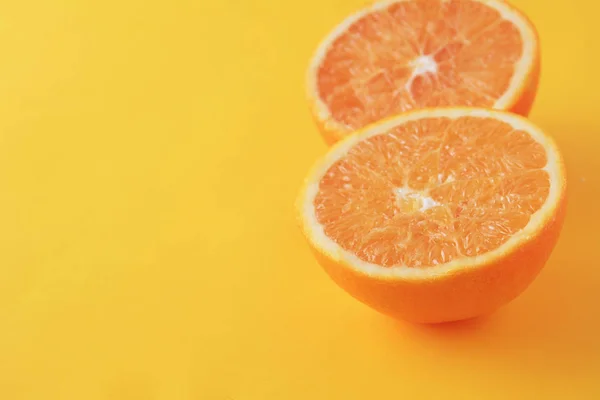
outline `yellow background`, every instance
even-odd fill
[[[600,179],[599,41],[598,3],[531,0],[518,2],[540,29],[543,54],[542,82],[531,118],[556,136],[568,163],[570,207],[562,238],[545,271],[523,296],[489,318],[434,328],[394,322],[357,303],[335,286],[316,265],[295,225],[291,209],[298,185],[314,158],[326,151],[307,111],[303,87],[305,66],[320,37],[363,0],[316,0],[304,1],[252,0],[94,1],[90,0],[4,1],[0,4],[0,394],[1,399],[175,399],[238,400],[417,398],[496,399],[547,398],[599,398],[600,348],[598,236]]]

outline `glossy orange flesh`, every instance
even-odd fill
[[[388,116],[416,108],[459,105],[490,107],[505,93],[515,70],[515,63],[521,58],[523,50],[522,38],[517,28],[493,8],[474,0],[408,0],[393,3],[384,8],[368,13],[350,25],[348,29],[333,41],[317,70],[318,95],[330,112],[332,119],[343,125],[347,131],[355,130]]]
[[[526,132],[513,129],[508,123],[491,118],[467,116],[455,119],[432,117],[407,122],[379,135],[373,136],[354,145],[347,154],[332,165],[321,180],[314,204],[318,221],[332,240],[364,261],[387,267],[397,266],[424,267],[446,263],[460,257],[480,255],[497,248],[528,223],[531,217],[546,201],[550,188],[550,177],[544,169],[547,163],[546,150]]]

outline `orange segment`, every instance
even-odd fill
[[[500,0],[398,0],[379,3],[348,18],[324,40],[313,59],[308,76],[308,90],[315,114],[328,142],[334,142],[348,133],[388,116],[416,108],[461,105],[488,107],[511,110],[523,114],[528,113],[535,94],[538,78],[539,60],[537,36],[534,28],[521,13]]]
[[[417,321],[436,322],[467,318],[491,311],[515,297],[531,283],[549,256],[561,228],[565,201],[565,176],[560,154],[550,138],[528,121],[514,114],[476,108],[439,108],[413,111],[379,123],[348,137],[330,150],[309,175],[299,200],[300,221],[311,245],[327,271],[342,287],[361,300],[377,309],[399,317]],[[373,287],[400,287],[384,302]]]

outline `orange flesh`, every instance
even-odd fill
[[[460,105],[490,107],[506,92],[514,72],[514,65],[521,57],[523,45],[519,30],[510,22],[503,19],[495,9],[472,0],[411,0],[394,3],[384,9],[369,13],[354,23],[332,43],[317,72],[317,83],[320,97],[329,109],[333,119],[345,125],[348,130],[357,129],[388,116],[415,108]]]
[[[546,202],[550,187],[550,177],[544,169],[547,159],[545,149],[526,132],[513,129],[509,124],[490,118],[462,117],[457,119],[430,118],[406,122],[385,133],[373,136],[358,143],[330,167],[322,178],[314,202],[317,220],[323,227],[326,235],[342,247],[365,261],[388,267],[395,266],[423,267],[446,263],[460,257],[480,255],[497,248],[528,223],[531,216]]]

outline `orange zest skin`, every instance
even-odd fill
[[[419,323],[435,323],[465,319],[490,313],[514,299],[530,285],[546,263],[559,237],[566,211],[566,175],[562,158],[552,139],[523,118],[505,112],[462,107],[458,108],[417,110],[387,119],[359,131],[334,145],[322,159],[317,162],[308,176],[298,198],[297,208],[299,223],[316,258],[333,281],[355,298],[381,312],[396,318]],[[460,255],[445,264],[401,267],[377,263],[382,261],[376,257],[367,260],[359,254],[357,245],[344,244],[344,240],[337,238],[337,244],[325,243],[321,231],[313,219],[307,216],[318,196],[314,194],[315,183],[322,180],[328,170],[338,161],[344,158],[347,151],[373,137],[388,132],[392,127],[406,124],[412,120],[445,117],[450,115],[455,117],[475,115],[511,123],[517,129],[527,132],[535,132],[548,156],[550,168],[550,191],[542,206],[533,205],[531,220],[525,227],[513,233],[498,247],[472,257]],[[337,225],[343,226],[345,218],[341,216]],[[409,242],[409,246],[415,246],[419,242]],[[457,231],[458,237],[466,232]]]
[[[378,311],[394,318],[417,323],[440,323],[467,319],[488,314],[513,300],[531,284],[542,269],[550,255],[558,239],[565,215],[567,199],[563,196],[555,215],[542,230],[522,245],[519,252],[506,254],[495,260],[489,260],[484,264],[478,266],[476,271],[465,269],[440,278],[417,281],[398,279],[375,279],[353,268],[347,262],[334,260],[327,254],[313,247],[313,252],[317,260],[334,282],[356,299]]]
[[[418,108],[457,106],[476,106],[510,111],[524,116],[528,115],[536,96],[540,74],[540,50],[538,33],[526,16],[512,6],[501,0],[396,0],[380,2],[359,11],[342,22],[322,41],[313,58],[307,74],[307,94],[312,115],[326,143],[331,145],[355,130],[392,115]],[[491,53],[476,46],[485,45],[492,49],[497,60],[502,60],[503,50],[501,44],[493,44],[495,33],[489,30],[485,20],[487,9],[495,12],[500,23],[519,32],[522,45],[520,57],[514,64],[510,84],[506,80],[509,66],[498,67],[496,60],[489,65],[479,65],[474,70],[470,63],[482,57],[479,53]],[[392,25],[388,20],[374,17],[391,8],[409,4],[421,9],[419,18],[430,18],[434,27],[430,32],[414,21],[414,16],[407,11],[397,14]],[[439,15],[428,10],[462,7],[472,13],[471,17],[444,24],[447,19],[442,10]],[[368,24],[375,25],[382,21],[376,30],[389,33],[393,40],[386,42],[379,37],[366,37],[374,33],[359,26],[370,17]],[[436,60],[437,70],[418,70],[415,66],[424,55]],[[348,55],[338,55],[341,41],[350,34],[362,40],[344,39],[352,44]],[[354,122],[343,119],[338,112],[361,107]],[[464,63],[437,59],[438,55],[453,52],[464,59]],[[468,42],[473,38],[482,38],[478,30],[488,29],[488,42]],[[402,50],[402,59],[394,49],[407,42],[414,52]],[[355,75],[360,68],[367,69],[366,78],[359,79]],[[504,62],[510,63],[514,56],[507,49]],[[455,46],[461,41],[469,44],[459,48]],[[510,15],[510,21],[503,20],[503,13]],[[478,28],[462,26],[467,21]],[[513,36],[512,46],[521,46]],[[411,27],[415,30],[416,39],[412,36]],[[484,74],[486,82],[478,79]],[[409,92],[402,90],[405,84]],[[434,46],[430,43],[443,43]],[[353,63],[346,61],[355,58]],[[363,117],[365,113],[373,115]]]

